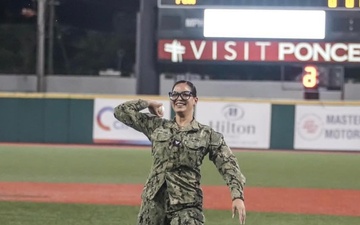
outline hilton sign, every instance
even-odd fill
[[[225,41],[191,40],[159,40],[158,45],[158,56],[159,60],[177,63],[193,61],[205,61],[250,62],[298,62],[307,63],[311,62],[328,63],[360,63],[360,43],[341,43],[319,42],[280,42],[258,41]]]

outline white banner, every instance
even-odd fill
[[[130,99],[95,99],[94,102],[93,129],[93,143],[111,143],[143,145],[150,145],[150,142],[145,135],[129,127],[117,120],[114,116],[114,108],[120,104]],[[164,104],[165,110],[165,114],[164,118],[170,119],[171,109],[169,101],[158,101]],[[146,109],[144,112],[148,111]]]
[[[269,148],[270,142],[271,111],[271,103],[248,103],[226,102],[199,102],[196,107],[196,118],[200,123],[211,126],[215,130],[223,134],[226,142],[230,147],[239,148]]]
[[[294,148],[297,149],[307,149],[330,150],[360,150],[360,106],[314,106],[296,105],[295,121]]]

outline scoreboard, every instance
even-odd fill
[[[158,0],[158,9],[157,38],[159,60],[169,60],[171,55],[173,59],[191,62],[214,62],[218,61],[231,62],[306,63],[336,63],[356,65],[360,63],[360,0]],[[177,53],[169,49],[184,49]],[[175,57],[176,53],[182,57]],[[299,18],[293,18],[296,14]],[[263,30],[268,32],[263,34]]]
[[[213,62],[217,61],[234,62],[302,63],[336,63],[356,65],[360,63],[360,0],[158,0],[158,11],[157,32],[158,52],[159,60],[168,59],[172,56],[174,62],[180,61],[191,62],[198,61]],[[177,53],[169,49],[185,49]],[[176,54],[182,57],[175,57]]]
[[[359,67],[360,63],[360,0],[158,0],[157,37],[157,45],[158,61],[175,65],[181,64],[194,65],[205,63],[235,65],[239,63],[250,65],[264,65],[293,66],[303,68],[303,77],[302,81],[305,92],[304,98],[319,99],[318,86],[325,86],[329,89],[338,90],[342,85],[345,66]],[[265,36],[259,35],[262,31],[269,31]],[[213,28],[210,33],[208,26]],[[292,18],[297,14],[299,18]]]
[[[233,7],[269,7],[300,7],[318,8],[341,9],[355,9],[360,7],[360,3],[359,0],[159,0],[159,7],[174,6],[195,6],[216,7],[220,6],[222,7],[226,6]]]
[[[326,15],[325,28],[325,35],[324,40],[336,42],[341,41],[353,42],[360,40],[360,0],[158,0],[158,26],[157,35],[159,39],[169,39],[173,38],[188,39],[207,39],[204,35],[204,11],[207,9],[254,9],[277,10],[320,10],[325,11]],[[218,19],[224,26],[231,20],[224,21],[220,16]],[[266,22],[270,18],[263,16],[259,18]],[[238,24],[246,23],[242,21]]]

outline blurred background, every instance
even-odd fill
[[[136,14],[139,9],[139,1],[111,0],[47,0],[44,18],[46,45],[46,74],[79,75],[99,75],[99,71],[110,68],[122,72],[122,76],[130,76],[133,72],[135,56]],[[36,48],[38,5],[36,0],[2,0],[0,8],[0,26],[1,42],[0,55],[1,61],[0,72],[4,74],[36,74]]]
[[[360,2],[355,0],[0,0],[0,225],[45,225],[134,224],[139,207],[141,191],[152,162],[149,140],[142,134],[114,119],[113,109],[124,101],[141,98],[157,100],[165,106],[165,119],[174,117],[167,95],[175,81],[186,78],[197,86],[199,98],[194,115],[200,123],[205,124],[222,133],[227,143],[233,150],[247,179],[246,190],[247,224],[289,225],[360,225],[360,181],[359,176],[360,154]],[[232,219],[227,205],[219,210],[204,205],[208,225],[238,224],[237,220]],[[218,188],[226,185],[207,157],[203,166],[203,185]],[[206,195],[207,202],[220,205],[213,195]],[[218,194],[229,196],[227,191],[216,191],[216,199],[225,199]],[[123,188],[130,185],[130,191]]]
[[[147,94],[162,95],[167,93],[169,85],[175,80],[185,78],[199,81],[203,96],[303,99],[344,100],[359,100],[360,96],[356,91],[360,79],[359,46],[360,19],[358,1],[287,1],[260,1],[232,1],[192,0],[188,1],[166,0],[157,1],[123,0],[1,0],[0,11],[0,91],[21,92],[53,92],[107,94]],[[289,26],[282,24],[277,26],[289,33],[299,31],[299,39],[276,36],[225,36],[203,36],[206,23],[203,9],[216,7],[238,9],[309,9],[326,11],[326,21],[317,30],[324,29],[324,38],[303,38],[300,34],[311,33],[310,29],[304,30],[293,21],[289,21]],[[177,39],[181,40],[179,44],[195,49],[200,57],[186,51],[183,62],[174,62],[170,60],[170,53],[161,48]],[[240,47],[236,50],[239,57],[231,60],[221,58],[221,54],[232,53],[221,47],[221,40],[225,43],[235,41],[237,46],[250,44],[250,59],[238,58],[246,51]],[[285,59],[276,58],[278,53],[277,45],[284,43],[299,43],[299,53],[303,58],[297,58],[294,52]],[[304,87],[303,79],[305,66],[316,66],[316,85]],[[238,26],[239,17],[220,22],[226,27],[246,30]],[[258,16],[261,25],[269,19]],[[217,53],[220,58],[208,60]],[[214,90],[215,81],[221,87]],[[247,23],[253,22],[255,18],[248,18]],[[191,40],[198,42],[191,47]],[[214,49],[213,41],[219,41]],[[270,29],[276,29],[275,22]],[[265,59],[259,59],[264,52]],[[309,95],[303,91],[315,93]],[[313,22],[302,22],[309,25]],[[253,29],[266,30],[259,27]],[[297,29],[289,30],[292,26]]]

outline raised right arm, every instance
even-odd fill
[[[136,130],[145,134],[149,138],[151,134],[156,128],[160,126],[162,122],[161,118],[148,113],[143,113],[139,111],[148,108],[151,103],[151,101],[139,99],[140,100],[133,100],[125,102],[115,107],[114,111],[114,115],[116,119],[128,126]]]

